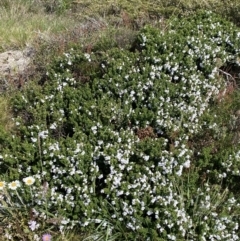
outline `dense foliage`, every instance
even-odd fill
[[[60,228],[66,224],[70,227],[78,225],[89,230],[104,220],[113,234],[119,233],[123,240],[239,240],[238,226],[239,218],[238,193],[232,185],[239,176],[239,146],[237,142],[230,144],[233,139],[231,126],[234,116],[226,118],[216,117],[212,106],[224,99],[224,90],[229,89],[231,82],[224,71],[226,66],[238,66],[239,42],[240,31],[234,26],[209,12],[201,12],[181,20],[173,18],[165,31],[148,27],[143,28],[130,49],[111,48],[103,53],[99,50],[87,53],[75,48],[54,61],[49,68],[46,78],[37,84],[31,83],[13,99],[16,126],[14,134],[10,137],[1,133],[3,142],[0,166],[1,174],[7,177],[8,181],[19,180],[30,175],[37,179],[32,189],[33,200],[28,192],[23,193],[25,202],[30,206],[42,212],[51,213],[61,220]],[[218,131],[224,127],[227,131]]]

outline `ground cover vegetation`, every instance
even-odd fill
[[[239,73],[240,29],[229,20],[233,20],[233,13],[240,5],[236,2],[235,8],[230,4],[225,12],[227,20],[208,9],[215,3],[217,13],[224,3],[211,1],[197,2],[179,1],[176,9],[173,4],[166,5],[159,1],[158,10],[152,2],[136,1],[138,9],[124,1],[118,2],[107,1],[106,10],[94,2],[52,1],[22,1],[28,6],[42,6],[41,10],[52,17],[67,16],[75,3],[76,21],[83,21],[76,10],[80,7],[88,18],[83,27],[67,29],[62,37],[56,33],[47,39],[37,38],[33,41],[36,51],[31,78],[17,90],[14,86],[1,96],[1,105],[0,134],[1,143],[0,168],[1,172],[0,189],[0,198],[1,237],[10,240],[65,240],[239,240],[239,158],[240,122],[239,99]],[[5,9],[12,5],[5,0]],[[165,14],[166,18],[158,17],[159,13]],[[194,11],[201,6],[201,11]]]

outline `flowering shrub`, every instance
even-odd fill
[[[232,171],[231,166],[239,169],[239,158],[238,145],[226,148],[224,156],[212,155],[214,139],[208,146],[196,138],[206,134],[217,135],[216,142],[224,136],[218,134],[218,128],[222,124],[209,112],[211,105],[217,101],[219,94],[229,85],[219,69],[229,64],[238,65],[239,43],[240,30],[209,12],[203,12],[182,20],[171,20],[166,33],[150,27],[144,27],[130,50],[111,48],[102,56],[97,53],[83,53],[77,49],[72,49],[50,67],[45,82],[38,85],[30,83],[23,92],[16,96],[13,103],[15,113],[16,131],[5,143],[0,162],[1,172],[7,172],[10,181],[32,175],[43,192],[33,185],[32,191],[34,199],[28,203],[43,212],[45,207],[57,218],[61,218],[60,231],[63,224],[68,224],[69,229],[76,225],[89,230],[104,219],[113,225],[107,225],[109,232],[113,234],[121,229],[123,240],[239,240],[238,215],[239,210],[238,195],[229,186],[234,176],[239,175],[237,171]],[[25,183],[33,183],[26,179]]]

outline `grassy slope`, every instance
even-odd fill
[[[156,24],[160,19],[174,15],[185,15],[200,8],[212,10],[237,22],[240,18],[239,10],[240,8],[240,2],[236,0],[219,1],[215,0],[173,0],[169,1],[159,0],[107,0],[103,1],[91,0],[66,0],[62,1],[54,0],[16,0],[18,1],[2,0],[0,6],[0,50],[4,50],[8,48],[22,48],[31,43],[38,38],[50,39],[53,34],[71,31],[88,20],[99,22],[104,21],[108,27],[124,26],[126,28],[138,28],[147,23]]]

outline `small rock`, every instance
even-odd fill
[[[18,50],[7,51],[2,53],[0,53],[0,91],[5,90],[7,85],[8,85],[10,80],[12,81],[12,80],[16,79],[19,75],[23,74],[29,65],[33,56],[34,56],[35,51],[32,47],[28,47],[22,51]]]

